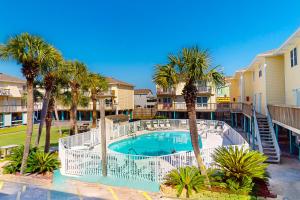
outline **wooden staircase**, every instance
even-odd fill
[[[276,140],[274,141],[271,134],[271,128],[274,128],[269,126],[267,117],[263,115],[259,114],[256,114],[256,117],[259,131],[262,147],[263,152],[268,158],[266,162],[271,163],[278,163],[280,162],[280,158],[278,158],[278,156],[276,152],[275,144],[273,143],[277,142]]]

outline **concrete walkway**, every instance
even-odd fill
[[[274,192],[272,193],[278,194],[278,199],[293,200],[299,200],[300,198],[300,161],[296,159],[292,158],[283,157],[282,159],[281,157],[281,164],[271,164],[268,168],[271,177],[270,182],[270,189]]]
[[[107,186],[96,184],[84,183],[75,181],[69,183],[59,190],[53,190],[49,188],[45,188],[38,186],[33,185],[29,185],[21,183],[2,181],[0,181],[0,199],[3,200],[137,200],[156,200],[160,199],[160,195],[157,193],[149,193],[141,191],[133,190],[126,188],[120,188]]]

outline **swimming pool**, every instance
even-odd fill
[[[192,146],[189,132],[185,131],[161,131],[159,132],[153,132],[135,137],[130,138],[121,140],[110,144],[108,148],[111,150],[119,153],[135,155],[154,156],[158,156],[171,154],[183,151],[189,151],[194,150]],[[198,142],[199,142],[200,148],[202,148],[202,143],[200,135]]]

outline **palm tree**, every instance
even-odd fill
[[[76,134],[78,133],[77,124],[77,107],[80,103],[85,105],[89,102],[88,101],[84,94],[87,89],[89,88],[86,88],[88,79],[88,72],[87,68],[85,64],[78,61],[68,61],[63,69],[60,73],[62,73],[62,75],[67,83],[67,87],[70,88],[70,91],[66,91],[65,94],[63,101],[65,105],[70,103],[71,106],[70,111],[70,117],[71,129],[70,133],[71,135]]]
[[[211,60],[209,55],[207,51],[200,50],[196,47],[190,48],[183,48],[182,51],[177,54],[179,55],[169,55],[168,58],[169,62],[165,65],[157,65],[155,71],[153,79],[155,83],[163,88],[175,87],[180,81],[185,83],[182,93],[184,97],[187,109],[189,121],[189,125],[191,140],[198,166],[201,172],[201,174],[205,176],[205,182],[208,187],[210,187],[209,180],[203,160],[201,156],[200,151],[198,140],[198,134],[196,122],[196,110],[195,106],[197,95],[197,83],[202,81],[209,82],[216,85],[220,85],[224,84],[224,78],[221,72],[217,72],[219,66],[211,68]]]
[[[99,74],[93,73],[89,73],[88,80],[89,85],[88,86],[90,89],[91,95],[91,99],[93,104],[92,121],[92,128],[94,128],[96,127],[97,117],[97,110],[96,106],[97,100],[97,95],[99,95],[99,93],[107,90],[108,88],[108,84],[105,78]]]
[[[42,86],[45,90],[45,93],[43,97],[43,101],[41,113],[41,118],[40,122],[37,136],[35,142],[35,146],[38,147],[40,140],[41,135],[48,108],[49,100],[50,100],[52,91],[55,86],[56,82],[55,83],[56,77],[60,75],[59,70],[59,66],[62,66],[62,62],[63,60],[61,54],[55,49],[53,49],[52,53],[49,57],[48,62],[43,64],[41,72],[43,79],[41,82],[40,87]]]
[[[4,60],[11,59],[17,61],[18,64],[22,65],[21,70],[26,79],[27,91],[27,125],[26,138],[23,157],[22,164],[20,172],[23,174],[26,168],[27,164],[27,160],[29,153],[32,135],[33,127],[33,120],[34,104],[33,100],[34,80],[38,75],[43,64],[43,63],[47,62],[48,56],[53,52],[53,48],[49,45],[40,37],[31,35],[27,33],[23,33],[9,39],[6,44],[0,46],[0,58]]]

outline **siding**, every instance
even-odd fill
[[[300,48],[300,41],[298,41],[297,45],[294,46],[289,49],[284,55],[284,60],[285,84],[285,96],[286,94],[285,103],[288,105],[296,105],[296,99],[295,92],[292,90],[299,89],[300,87],[300,52],[299,54]],[[297,51],[298,65],[293,67],[291,67],[290,60],[290,50],[295,47],[297,47]]]
[[[266,76],[267,98],[268,104],[284,104],[285,102],[285,86],[284,69],[284,65],[283,56],[278,56],[274,57],[270,57],[266,58],[266,62],[267,68],[266,67],[267,72]]]

